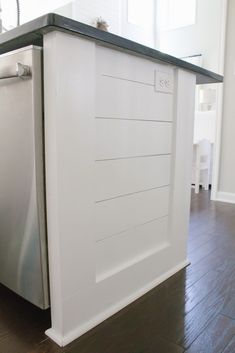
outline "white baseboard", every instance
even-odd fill
[[[216,201],[220,201],[223,202],[235,204],[235,193],[219,192],[221,191],[218,191],[216,197]]]
[[[58,333],[52,328],[51,328],[47,330],[46,329],[45,334],[58,345],[63,348],[64,344],[63,336],[62,336]]]
[[[155,287],[166,280],[173,275],[190,264],[190,262],[186,260],[181,263],[165,273],[150,283],[146,285],[134,293],[114,305],[84,324],[78,327],[74,330],[64,336],[63,336],[56,332],[53,328],[49,329],[44,333],[49,337],[60,346],[63,347],[70,343],[82,335],[96,326],[122,309],[137,299],[142,296]]]

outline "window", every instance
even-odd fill
[[[128,0],[128,22],[137,26],[143,27],[145,28],[152,27],[153,25],[154,7],[153,0]]]
[[[159,0],[158,11],[161,16],[158,16],[158,23],[159,27],[163,30],[171,30],[195,24],[196,20],[197,0]]]
[[[4,28],[8,30],[14,28],[16,25],[17,15],[16,8],[16,4],[14,0],[2,0],[0,2],[2,5],[2,23]]]

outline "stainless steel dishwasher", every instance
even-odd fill
[[[44,309],[49,306],[48,277],[46,233],[44,177],[43,144],[42,71],[42,52],[41,48],[31,46],[0,56],[0,282],[18,294],[39,307]]]

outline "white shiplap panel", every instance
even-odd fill
[[[45,106],[45,140],[48,234],[48,245],[50,276],[50,293],[52,313],[52,328],[46,333],[62,345],[67,344],[145,293],[181,268],[186,265],[186,248],[188,229],[190,190],[190,171],[191,165],[194,100],[195,75],[176,68],[174,118],[173,156],[170,200],[171,205],[168,223],[169,231],[160,240],[156,240],[158,249],[152,256],[148,256],[155,246],[146,237],[140,247],[149,246],[145,253],[137,251],[137,231],[143,227],[132,228],[134,237],[126,237],[124,243],[119,246],[113,241],[119,238],[114,236],[110,245],[98,258],[96,251],[98,243],[94,240],[96,229],[94,194],[94,154],[97,144],[95,140],[95,97],[97,93],[96,86],[96,43],[90,40],[55,31],[44,36],[44,70]],[[158,136],[152,125],[146,134],[141,124],[143,136],[148,147],[148,140]],[[139,138],[135,139],[136,147],[131,136],[130,152],[140,151]],[[131,208],[125,219],[130,219],[135,211]],[[154,211],[162,201],[158,199],[152,206]],[[123,269],[114,276],[110,275],[111,271],[117,271]],[[158,126],[157,131],[164,136],[164,132]],[[124,142],[130,137],[131,133],[123,138]],[[97,282],[97,273],[99,278],[107,279]],[[136,129],[132,129],[134,136],[136,136]],[[144,235],[149,234],[145,228]]]
[[[161,156],[153,156],[136,158],[99,161],[95,163],[95,176],[94,180],[95,184],[95,200],[97,201],[106,199],[125,194],[132,193],[147,189],[164,186],[170,183],[170,179],[171,155],[163,155]]]
[[[107,75],[129,80],[145,83],[150,85],[154,85],[154,69],[156,68],[156,64],[146,59],[141,58],[125,53],[112,49],[97,46],[96,55],[97,64],[96,67],[98,75]]]
[[[95,123],[96,135],[96,140],[95,159],[99,160],[119,158],[126,158],[130,157],[152,155],[167,154],[171,153],[172,135],[172,123],[167,123],[146,121],[107,119],[96,119]]]
[[[168,214],[169,204],[169,186],[166,187],[158,188],[116,198],[104,201],[95,203],[95,236],[97,241],[104,238],[113,236],[128,229],[132,228],[150,221],[164,216]]]
[[[143,84],[115,78],[103,76],[97,76],[96,97],[96,106],[95,110],[96,116],[101,117],[136,119],[150,120],[167,121],[172,121],[173,117],[173,95],[155,91],[154,87]]]
[[[154,253],[161,249],[168,244],[168,217],[165,217],[145,224],[122,233],[115,237],[112,237],[96,243],[96,266],[97,282],[114,274],[132,265],[138,261],[152,255]]]

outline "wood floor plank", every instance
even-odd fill
[[[232,245],[234,244],[231,241],[231,239],[230,235],[226,235],[224,234],[222,238],[221,234],[218,234],[206,242],[206,243],[199,247],[194,250],[196,251],[191,252],[189,258],[191,262],[192,266],[193,265],[202,260],[202,259],[218,249],[219,252],[219,249],[223,246],[225,242],[231,242],[231,244]]]
[[[222,353],[234,353],[235,351],[235,337],[234,335],[232,339],[227,346],[223,351]]]
[[[175,312],[172,307],[170,312],[168,312],[169,318],[162,333],[166,338],[186,348],[189,347],[199,334],[201,334],[210,322],[212,320],[222,311],[226,304],[227,295],[233,285],[235,278],[235,273],[231,268],[226,275],[224,271],[215,283],[212,289],[208,295],[188,312],[187,311],[187,306],[183,307],[179,306],[184,301],[178,302]],[[197,282],[194,287],[197,288],[197,283]]]
[[[229,247],[226,248],[221,248],[216,251],[209,254],[200,261],[193,265],[194,264],[192,264],[186,268],[186,287],[188,287],[195,283],[197,281],[204,275],[208,272],[214,269],[222,268],[224,264],[228,262],[235,264],[234,249]]]
[[[116,332],[112,331],[110,332],[109,328],[101,334],[93,336],[86,342],[79,343],[67,352],[70,353],[119,353],[121,352],[129,353],[183,353],[183,348],[162,338],[156,334],[155,329],[153,333],[153,328],[147,329],[143,327],[138,326],[134,328],[132,325],[132,329],[124,330]]]
[[[187,349],[192,343],[203,331],[207,326],[218,314],[223,306],[224,302],[224,296],[222,292],[221,295],[210,298],[208,297],[197,305],[195,308],[185,315],[181,312],[177,312],[170,317],[169,318],[166,326],[162,334],[165,338],[170,340],[184,347]]]
[[[223,309],[221,310],[221,314],[225,315],[235,320],[235,283],[232,283],[230,289],[227,294],[225,299],[225,303]]]
[[[202,334],[198,336],[198,337],[186,351],[185,353],[221,353],[232,339],[235,334],[235,321],[225,316],[218,315],[209,325]]]
[[[0,284],[0,352],[6,353],[16,352],[16,346],[17,348],[17,353],[23,353],[28,352],[31,347],[38,344],[46,338],[45,331],[50,323],[50,315],[49,311],[42,311],[35,306],[29,303]]]
[[[62,348],[60,347],[48,338],[42,342],[29,350],[27,353],[66,353],[67,348]]]
[[[205,244],[205,243],[213,238],[215,234],[214,226],[212,226],[209,230],[203,231],[197,233],[192,237],[189,238],[188,245],[188,255],[189,255],[199,247]]]

